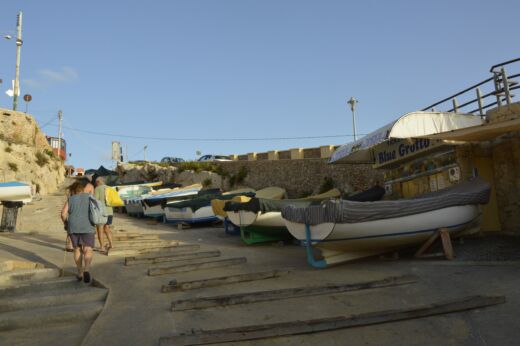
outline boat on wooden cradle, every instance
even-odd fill
[[[333,199],[337,199],[342,195],[338,189],[332,189],[321,194],[311,196],[301,199],[294,199],[274,200],[259,198],[254,198],[247,202],[243,203],[227,203],[224,209],[227,213],[229,220],[241,229],[241,238],[247,244],[251,244],[276,241],[282,241],[294,238],[287,229],[285,222],[281,215],[281,210],[288,206],[292,206],[302,208],[314,205],[318,205],[323,201]],[[383,196],[385,192],[384,188],[379,186],[375,186],[356,195],[351,196],[352,200],[363,201],[371,201],[380,200]]]
[[[488,203],[491,189],[490,184],[479,178],[461,183],[448,188],[421,196],[409,199],[370,202],[336,201],[328,201],[319,206],[300,208],[290,206],[282,209],[282,216],[290,233],[296,238],[305,242],[308,263],[317,268],[323,268],[329,265],[392,251],[424,242],[435,232],[441,228],[447,228],[451,236],[458,236],[478,231],[480,220],[479,205]],[[314,259],[313,246],[321,251],[322,259]]]
[[[21,182],[15,181],[9,182],[0,182],[0,202],[16,202],[29,203],[32,199],[32,188],[29,184]]]
[[[202,188],[202,184],[195,184],[180,188],[168,189],[167,193],[161,190],[155,191],[148,195],[142,196],[143,215],[146,217],[163,219],[164,213],[163,205],[168,202],[177,200],[181,200],[196,197]]]
[[[253,189],[242,189],[223,193],[219,190],[214,193],[199,194],[196,198],[180,201],[169,202],[164,206],[165,222],[170,223],[185,223],[192,224],[216,222],[220,220],[214,213],[210,202],[215,199],[224,200],[229,200],[237,196],[245,196],[252,197],[256,194]]]

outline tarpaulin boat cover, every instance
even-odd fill
[[[345,199],[351,201],[365,202],[378,201],[382,199],[386,192],[384,188],[378,185],[376,185],[366,190],[354,195],[346,197]]]
[[[325,202],[318,206],[312,206],[301,208],[290,206],[282,209],[282,217],[287,220],[298,223],[313,225],[324,223],[354,223],[407,216],[454,206],[485,204],[489,201],[491,185],[480,178],[475,179],[455,185],[451,187],[410,199],[395,200],[391,201],[359,202],[343,200]]]
[[[322,194],[307,197],[302,199],[293,199],[275,200],[260,198],[254,198],[244,203],[234,202],[227,202],[224,208],[224,211],[241,211],[239,210],[249,211],[256,213],[260,211],[263,213],[270,212],[279,212],[284,208],[288,206],[303,208],[313,205],[319,205],[322,201],[341,197],[340,196],[340,191],[336,189],[332,189]],[[384,188],[374,187],[355,195],[351,196],[354,200],[363,201],[372,201],[381,199],[385,192]],[[382,189],[382,195],[380,190],[378,189]]]
[[[254,197],[256,193],[252,192],[245,192],[247,193],[230,194],[222,195],[224,194],[212,195],[206,194],[206,195],[189,200],[185,200],[181,201],[167,203],[166,207],[182,209],[180,208],[190,208],[195,211],[203,207],[210,206],[212,200],[216,199],[223,200],[230,200],[237,196],[241,196]]]

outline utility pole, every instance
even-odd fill
[[[145,145],[144,148],[144,159],[145,163],[147,160],[146,159],[146,155],[147,145]]]
[[[20,75],[19,77],[20,69],[20,59],[21,47],[23,43],[22,38],[22,12],[20,11],[17,17],[17,35],[16,44],[17,48],[16,53],[16,62],[15,77],[13,91],[13,110],[15,111],[17,110],[18,98],[20,91],[19,85]]]
[[[356,105],[359,101],[354,98],[355,97],[351,97],[349,101],[346,102],[350,105],[350,107],[352,112],[353,124],[353,129],[354,141],[358,140],[357,139],[356,130],[355,111],[355,107]]]
[[[60,157],[61,151],[61,141],[62,119],[62,112],[60,109],[58,113],[59,123],[58,140],[58,157]]]

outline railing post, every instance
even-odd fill
[[[505,94],[506,99],[506,103],[509,105],[511,102],[511,97],[509,87],[509,83],[508,81],[504,66],[503,68],[502,66],[501,71],[502,82]]]
[[[456,98],[454,98],[452,99],[453,107],[454,112],[458,112],[458,103]]]
[[[482,99],[482,96],[481,91],[479,87],[477,87],[476,90],[477,97],[479,109],[479,112],[482,118],[484,115]]]
[[[494,72],[494,80],[495,90],[495,94],[497,101],[497,106],[500,107],[501,105],[500,89],[499,76],[498,78],[499,74]]]

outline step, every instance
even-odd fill
[[[18,297],[12,297],[0,298],[0,313],[21,310],[30,310],[38,308],[86,303],[98,301],[104,301],[109,290],[102,288],[98,288],[87,286],[83,288],[51,291],[42,292],[41,294],[35,294]],[[82,285],[82,282],[77,282],[77,285]]]
[[[82,341],[92,325],[92,321],[87,320],[74,323],[34,326],[30,328],[23,328],[6,331],[0,331],[0,345],[32,346],[39,345],[37,346],[74,345],[81,345]]]
[[[28,310],[8,312],[0,314],[0,331],[13,330],[13,329],[24,328],[38,327],[44,324],[54,324],[66,322],[68,323],[85,320],[92,320],[97,317],[104,307],[104,302],[98,302],[93,302],[81,304],[67,305],[55,307],[48,307]]]
[[[60,277],[55,279],[37,282],[29,283],[24,283],[17,285],[5,288],[0,288],[0,298],[7,297],[12,297],[21,296],[27,294],[31,294],[43,292],[47,291],[58,290],[68,288],[78,288],[82,286],[77,281],[75,276],[67,276],[65,277]],[[87,284],[83,284],[84,287]]]
[[[35,268],[37,269],[22,269],[6,272],[0,273],[0,287],[7,287],[15,285],[26,282],[32,282],[45,280],[60,277],[60,270],[55,268],[45,268],[41,269]]]

